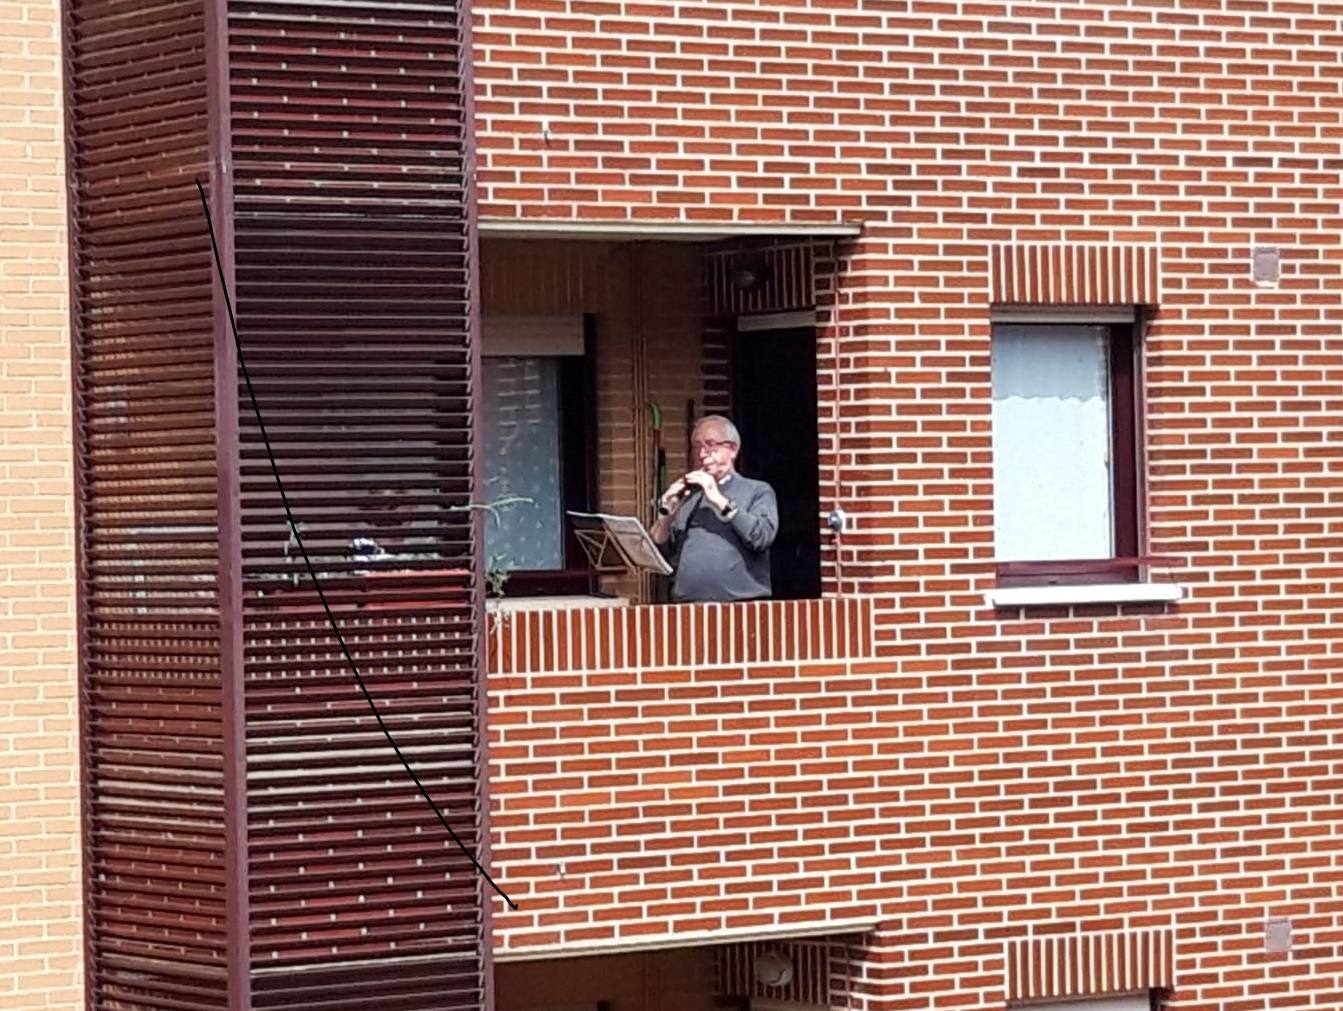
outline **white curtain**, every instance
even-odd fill
[[[1034,561],[1110,558],[1114,552],[1108,352],[1108,327],[1092,325],[997,324],[992,330],[992,349],[995,558],[1000,561]]]

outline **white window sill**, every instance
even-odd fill
[[[994,607],[1015,607],[1102,604],[1111,603],[1174,603],[1183,599],[1184,591],[1178,584],[1141,582],[1135,583],[1037,586],[998,588],[988,591],[985,596],[987,605]]]

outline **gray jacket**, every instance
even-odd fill
[[[724,495],[739,508],[729,522],[697,492],[675,513],[665,551],[675,570],[671,598],[677,602],[749,600],[770,596],[771,589],[769,549],[778,531],[778,512],[774,490],[765,482],[735,474],[719,487]]]

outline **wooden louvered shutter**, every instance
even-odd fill
[[[459,4],[238,2],[147,6],[127,0],[70,0],[67,7],[75,312],[90,1005],[98,1008],[449,1009],[483,1007],[488,969],[486,887],[410,782],[367,708],[295,551],[234,353],[193,180],[207,180],[247,361],[291,503],[341,629],[390,730],[464,843],[485,861],[479,610],[472,445],[475,367],[465,16]],[[373,557],[367,538],[396,557]]]
[[[207,165],[207,97],[203,21],[198,6],[72,1],[66,11],[72,237],[81,684],[83,741],[88,987],[92,1007],[228,1008],[227,973],[225,778],[218,545],[212,265],[193,180]]]
[[[459,10],[449,5],[238,3],[229,4],[231,134],[238,322],[246,361],[292,507],[346,641],[393,736],[464,843],[480,848],[477,615],[473,572],[471,299]],[[243,602],[246,685],[250,936],[255,1008],[464,1008],[481,1001],[482,882],[417,793],[369,711],[288,538],[286,518],[245,390],[240,416]]]

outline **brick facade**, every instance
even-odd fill
[[[1000,1009],[1040,959],[1122,950],[1128,938],[1171,938],[1171,970],[1073,976],[1073,993],[1169,984],[1167,1008],[1288,1009],[1342,1004],[1338,688],[1339,319],[1343,317],[1343,100],[1343,9],[1331,4],[1201,2],[970,3],[944,0],[727,3],[484,1],[476,4],[482,215],[488,218],[640,222],[861,222],[862,236],[839,244],[820,297],[833,311],[820,328],[823,510],[836,503],[860,517],[858,530],[827,546],[827,589],[868,595],[875,610],[874,666],[815,677],[811,696],[784,696],[806,711],[842,714],[845,732],[814,741],[818,796],[843,789],[861,765],[873,802],[855,828],[849,890],[882,921],[853,956],[851,1007]],[[983,596],[994,584],[990,331],[992,301],[1142,300],[1151,306],[1145,348],[1147,550],[1179,559],[1169,575],[1187,590],[1184,602],[993,610]],[[504,751],[495,788],[500,866],[536,866],[561,806]],[[1133,259],[1130,288],[1069,288],[1061,249],[1092,249],[1102,267]],[[695,830],[715,815],[711,799],[654,797],[628,818]],[[724,899],[716,892],[643,908],[640,929],[661,938]],[[627,916],[618,889],[571,900],[564,929],[599,931]],[[639,838],[596,825],[588,847],[616,866],[645,857]],[[659,752],[664,733],[638,707],[618,738],[636,755]],[[495,735],[540,714],[495,678]],[[518,852],[509,805],[526,782],[535,804],[533,853]],[[1269,289],[1251,283],[1250,251],[1261,244],[1283,249],[1282,282]],[[569,689],[599,692],[646,676],[624,667],[584,672]],[[726,676],[709,663],[650,670],[658,686]],[[1266,951],[1263,928],[1272,917],[1292,920],[1291,951]],[[732,672],[770,698],[781,671],[746,667]],[[1040,253],[1034,287],[1009,270],[1029,249]],[[767,915],[805,917],[805,889]],[[613,760],[601,774],[638,781],[632,760]],[[804,842],[832,821],[803,807]],[[705,765],[737,771],[724,749]]]
[[[496,622],[491,640],[493,857],[522,908],[495,916],[498,957],[604,950],[640,941],[710,942],[733,935],[872,922],[878,910],[873,820],[887,816],[871,792],[880,758],[860,759],[873,735],[861,707],[885,665],[874,663],[870,600],[832,599],[740,604],[518,612]]]
[[[50,0],[0,4],[0,652],[0,950],[0,1005],[7,1009],[74,1008],[82,1002],[80,867],[75,653],[74,556],[70,400],[70,361],[58,5]]]
[[[633,946],[620,978],[672,978],[703,999],[703,958],[668,959],[655,973],[648,951],[675,943],[722,944],[789,929],[865,931],[843,945],[841,1007],[1001,1009],[1008,1002],[1155,987],[1169,990],[1166,1009],[1289,1010],[1343,1005],[1339,711],[1339,320],[1343,318],[1343,8],[1301,0],[1099,0],[1013,3],[940,0],[783,0],[691,5],[663,0],[476,0],[481,215],[485,220],[691,224],[862,225],[861,235],[817,247],[823,503],[858,515],[858,529],[825,544],[826,603],[598,616],[517,615],[494,627],[491,682],[496,871],[522,908],[498,911],[496,945],[504,960]],[[67,269],[56,3],[22,0],[0,8],[0,454],[3,694],[0,698],[0,966],[0,1006],[77,1007],[81,992]],[[1175,559],[1183,602],[994,610],[983,599],[994,583],[989,307],[994,303],[1145,302],[1146,547]],[[637,426],[641,401],[701,388],[692,251],[608,246],[593,252],[601,311],[619,319],[630,356],[610,355],[602,385],[607,431]],[[648,446],[608,436],[604,492],[614,506],[643,500]],[[549,978],[503,964],[500,1005],[532,1003]],[[1252,285],[1249,254],[1258,245],[1283,249],[1282,282]],[[1288,950],[1264,943],[1268,920],[1291,921]],[[678,367],[663,374],[636,367],[639,348]]]

